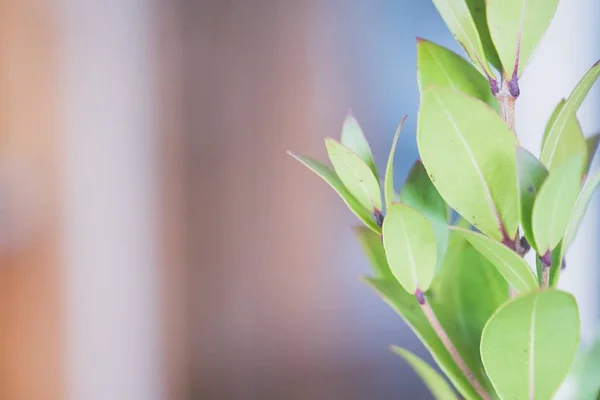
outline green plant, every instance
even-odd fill
[[[600,62],[593,65],[566,99],[559,102],[547,125],[539,159],[520,146],[514,127],[515,105],[520,92],[519,80],[551,21],[559,0],[432,0],[445,22],[472,62],[436,44],[418,38],[418,81],[421,97],[417,134],[420,160],[416,161],[399,193],[395,191],[393,181],[394,152],[404,119],[395,134],[382,185],[367,141],[357,121],[350,114],[344,123],[340,142],[330,138],[324,140],[333,169],[309,157],[289,153],[325,180],[364,224],[356,229],[357,237],[372,266],[374,276],[364,278],[416,333],[460,395],[467,399],[550,399],[567,375],[579,344],[579,319],[577,303],[571,294],[555,289],[565,255],[574,238],[591,196],[600,182],[600,172],[587,176],[600,136],[585,139],[575,114],[600,73]],[[438,399],[456,398],[448,383],[437,372],[408,351],[394,348],[417,371]],[[536,269],[532,269],[523,257],[532,248],[537,254]]]

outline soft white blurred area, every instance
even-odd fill
[[[61,0],[61,82],[65,132],[62,156],[65,187],[63,208],[66,279],[66,321],[68,397],[75,400],[103,400],[108,399],[155,400],[162,399],[158,275],[158,180],[156,90],[155,41],[156,3],[144,0]]]

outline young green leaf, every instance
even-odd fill
[[[466,0],[468,7],[478,31],[482,44],[486,58],[498,71],[502,70],[501,62],[492,40],[487,21],[487,9],[486,0]]]
[[[517,147],[517,168],[519,185],[521,214],[521,224],[523,228],[524,235],[529,243],[535,246],[532,225],[532,214],[534,202],[537,194],[540,189],[542,184],[548,175],[548,172],[540,161],[528,151],[521,147]]]
[[[385,251],[383,245],[381,236],[365,226],[359,226],[354,229],[355,234],[359,241],[360,246],[366,256],[373,271],[375,277],[395,280],[395,279],[387,262]]]
[[[438,372],[417,356],[411,352],[398,346],[392,346],[392,351],[393,351],[404,359],[415,371],[418,374],[429,389],[436,400],[456,400],[458,399],[454,392],[446,381]]]
[[[432,0],[445,23],[453,35],[465,50],[471,59],[484,73],[488,77],[494,77],[493,73],[489,67],[478,30],[465,0]]]
[[[400,192],[400,202],[414,208],[426,217],[430,222],[434,230],[437,248],[437,266],[442,264],[448,243],[449,232],[448,227],[448,207],[431,181],[423,165],[420,161],[416,161],[411,169],[407,178]]]
[[[475,400],[480,399],[476,391],[456,364],[441,341],[420,307],[414,295],[406,292],[399,284],[397,280],[370,278],[364,280],[381,296],[384,301],[398,313],[430,352],[436,363],[464,398],[468,400]],[[476,374],[481,371],[474,369],[476,365],[468,364],[469,368]],[[450,340],[455,340],[451,336]]]
[[[590,169],[600,141],[600,133],[598,133],[586,139],[587,157],[587,161],[586,165],[585,174],[588,174]]]
[[[566,102],[566,99],[563,98],[555,107],[546,125],[542,139],[542,144],[541,149],[543,149],[548,136],[550,130],[556,120],[557,117],[559,113],[560,113]]]
[[[395,151],[397,146],[398,139],[402,129],[407,117],[405,116],[401,121],[397,128],[392,142],[392,146],[390,152],[387,163],[385,176],[384,181],[384,196],[386,208],[387,210],[395,200],[394,180],[393,167],[395,155]]]
[[[542,185],[535,200],[532,215],[532,224],[535,246],[539,254],[543,255],[548,251],[554,249],[564,236],[571,214],[579,193],[584,155],[574,157],[567,161],[550,173],[548,177]]]
[[[428,289],[433,278],[436,265],[436,249],[435,234],[432,226],[428,219],[411,207],[400,204],[394,204],[388,211],[383,224],[383,240],[388,262],[395,277],[408,293],[414,294],[418,289],[424,292]]]
[[[515,290],[519,293],[525,293],[535,289],[539,286],[537,280],[526,261],[511,249],[499,242],[493,240],[479,233],[455,227],[450,228],[464,238],[494,265],[498,271]]]
[[[417,75],[419,87],[421,94],[429,85],[436,85],[445,87],[449,87],[481,100],[485,102],[497,111],[499,108],[498,102],[490,90],[490,85],[488,81],[475,67],[460,56],[449,50],[432,42],[422,39],[417,39]]]
[[[490,33],[504,70],[504,75],[510,79],[514,74],[520,77],[533,55],[550,24],[557,8],[559,0],[487,0],[487,17]]]
[[[318,161],[311,158],[294,153],[290,152],[287,153],[293,157],[324,180],[339,195],[351,211],[368,227],[375,232],[381,234],[381,229],[377,224],[370,210],[365,209],[361,204],[348,190],[337,175],[332,169]]]
[[[579,341],[579,318],[577,304],[573,296],[567,293],[555,290],[544,290],[518,297],[508,302],[497,311],[487,324],[483,332],[481,344],[481,352],[485,369],[501,399],[551,399],[568,372],[576,353]]]
[[[579,155],[583,155],[587,157],[588,148],[583,133],[582,129],[575,114],[571,114],[567,120],[564,128],[561,132],[558,138],[554,143],[557,147],[553,153],[554,154],[552,158],[548,160],[548,169],[552,171],[564,162],[574,156]]]
[[[571,212],[564,239],[564,252],[568,249],[574,240],[579,227],[594,193],[600,183],[600,170],[593,175],[589,177],[578,196],[574,206]]]
[[[574,112],[567,117],[564,129],[561,130],[557,140],[546,146],[546,140],[551,128],[567,102],[563,99],[556,107],[546,127],[542,143],[542,151],[546,154],[552,153],[553,157],[549,159],[547,165],[550,171],[570,158],[579,154],[587,154],[590,150],[585,138],[581,126]],[[553,146],[557,147],[554,149],[550,148]]]
[[[516,148],[518,141],[499,115],[483,102],[450,89],[431,86],[422,96],[418,122],[417,142],[422,161],[432,181],[446,202],[474,226],[486,234],[501,242],[506,236],[513,238],[517,232],[519,217],[518,194],[516,174]]]
[[[344,185],[348,190],[359,202],[365,208],[373,212],[382,210],[381,192],[378,180],[366,163],[355,153],[345,146],[333,139],[327,138],[325,142],[328,154],[335,171]]]
[[[564,130],[569,128],[568,122],[575,114],[600,74],[600,60],[587,72],[577,85],[565,103],[558,112],[553,120],[547,129],[548,133],[541,153],[540,160],[547,166],[552,165],[553,159],[556,155]]]
[[[343,124],[340,142],[359,156],[369,167],[372,171],[374,176],[378,178],[378,173],[374,161],[371,149],[361,127],[355,117],[349,112]]]

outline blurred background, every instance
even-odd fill
[[[401,344],[431,362],[431,358],[403,322],[357,278],[369,269],[350,228],[358,223],[329,187],[284,153],[289,149],[325,159],[324,136],[338,137],[345,113],[351,108],[369,137],[380,170],[384,163],[396,125],[406,113],[409,119],[401,137],[395,170],[398,187],[416,158],[415,126],[418,103],[415,36],[424,37],[460,52],[430,1],[398,0],[103,0],[0,0],[0,400],[308,399],[429,399],[429,394],[412,370],[388,350],[389,344]],[[597,0],[563,0],[553,24],[522,82],[516,125],[523,145],[538,155],[543,127],[552,110],[600,55],[600,5]],[[561,286],[575,293],[580,302],[584,341],[593,337],[599,315],[598,270],[599,213],[595,202],[571,253]],[[586,135],[600,131],[600,90],[596,86],[579,112]]]

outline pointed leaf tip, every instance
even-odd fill
[[[498,101],[491,92],[489,81],[475,67],[462,57],[448,49],[429,41],[424,40],[417,43],[417,70],[419,89],[422,94],[428,86],[434,85],[448,87],[484,101],[497,111],[499,108]]]
[[[373,157],[371,148],[361,127],[357,120],[352,114],[351,110],[349,110],[342,127],[340,143],[347,147],[362,159],[369,167],[376,178],[378,178],[378,174]]]
[[[397,128],[393,139],[391,148],[386,167],[386,170],[384,180],[384,196],[386,208],[389,208],[395,200],[395,196],[396,194],[394,188],[393,166],[397,144],[399,137],[405,122],[408,116],[404,116],[400,122]]]
[[[363,207],[371,212],[375,210],[382,210],[381,192],[378,180],[364,160],[349,148],[332,138],[326,138],[325,143],[328,154],[335,171],[340,179],[348,190],[358,201]]]
[[[403,358],[414,370],[420,377],[429,389],[436,400],[456,400],[457,397],[445,379],[434,369],[413,353],[407,350],[397,346],[390,346],[391,350]]]
[[[376,233],[381,233],[381,228],[376,224],[371,211],[362,206],[360,202],[350,193],[338,176],[330,167],[312,158],[308,157],[292,152],[287,153],[305,166],[322,179],[339,195],[351,211],[368,227]]]
[[[568,98],[563,105],[558,105],[549,122],[543,143],[540,159],[546,166],[550,166],[556,156],[560,154],[560,144],[564,141],[565,131],[570,129],[570,124],[581,104],[600,75],[600,64],[596,63],[582,78],[573,90]]]
[[[494,75],[488,64],[481,38],[474,20],[465,0],[432,0],[442,18],[452,34],[465,50],[475,65],[488,77],[493,77]]]

